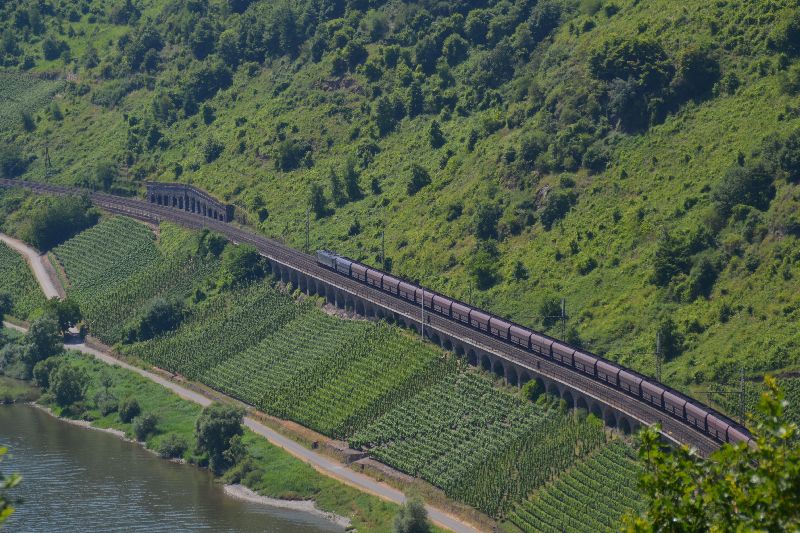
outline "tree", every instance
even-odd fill
[[[351,201],[355,201],[361,199],[363,195],[359,182],[359,174],[356,168],[356,163],[355,158],[351,156],[346,159],[343,172],[343,177],[348,197]]]
[[[718,62],[707,49],[691,46],[680,52],[676,60],[676,72],[671,84],[676,97],[680,101],[691,99],[699,100],[709,95],[713,86],[720,78],[720,67]]]
[[[575,200],[575,195],[571,192],[564,193],[556,191],[550,194],[547,199],[547,203],[540,215],[540,219],[545,229],[550,230],[555,222],[566,216]]]
[[[134,398],[126,398],[119,407],[119,417],[121,422],[125,423],[129,423],[141,413],[141,409],[138,401]]]
[[[400,508],[394,520],[393,529],[393,533],[428,533],[430,530],[427,513],[423,501],[417,497],[407,498],[407,500]]]
[[[241,245],[226,246],[221,258],[220,279],[221,286],[226,287],[235,287],[261,278],[264,274],[264,269],[262,259],[256,248],[247,244],[239,244]]]
[[[437,120],[433,120],[429,128],[428,135],[429,143],[432,148],[437,149],[444,145],[446,141],[440,125]]]
[[[450,66],[455,66],[464,60],[467,56],[469,48],[469,43],[458,34],[452,34],[446,38],[443,44],[443,53],[447,61]]]
[[[232,12],[237,13],[243,13],[249,6],[252,0],[228,0],[228,5]]]
[[[329,181],[331,193],[331,198],[336,206],[340,206],[344,204],[346,199],[340,178],[333,167],[331,167],[329,173]]]
[[[661,353],[667,361],[681,354],[683,347],[683,337],[678,330],[676,325],[671,317],[665,317],[660,323],[658,329],[658,335],[660,342],[660,347]]]
[[[151,413],[146,413],[138,416],[133,420],[131,429],[133,434],[138,441],[145,441],[149,435],[155,432],[157,427],[158,419],[156,415]]]
[[[225,458],[225,451],[229,448],[231,439],[235,436],[243,434],[242,422],[244,414],[242,409],[234,406],[215,402],[204,408],[195,425],[195,433],[197,441],[197,449],[208,454],[210,468],[219,473],[229,466],[229,462]]]
[[[95,224],[99,217],[99,212],[93,208],[88,197],[72,197],[48,198],[45,204],[35,208],[29,215],[26,223],[19,229],[22,239],[42,251],[47,250],[67,240],[76,234]]]
[[[387,96],[383,95],[376,100],[373,114],[381,137],[387,134],[394,128],[395,122],[395,110],[390,99]]]
[[[428,35],[417,42],[415,49],[415,58],[416,62],[426,74],[432,74],[435,70],[436,65],[439,55],[439,50],[437,46],[436,41],[432,36]]]
[[[773,377],[766,376],[766,392],[762,394],[756,416],[749,423],[754,442],[752,447],[745,443],[725,444],[704,460],[686,446],[672,450],[663,445],[658,426],[642,430],[639,455],[644,464],[640,484],[649,501],[643,516],[627,516],[625,520],[628,532],[679,531],[796,531],[800,526],[800,448],[797,444],[798,426],[785,417],[786,402]]]
[[[83,399],[89,382],[88,376],[84,370],[68,364],[60,364],[50,376],[49,390],[53,395],[56,402],[60,406],[65,407]]]
[[[25,358],[28,368],[33,368],[36,363],[59,353],[63,350],[63,345],[61,333],[58,322],[50,316],[44,316],[34,321],[30,326],[28,331],[25,336],[26,354]]]
[[[13,309],[13,301],[12,297],[10,293],[6,291],[0,291],[0,318],[4,317],[3,316],[11,313]]]
[[[11,474],[12,475],[5,474],[0,470],[0,526],[14,511],[10,499],[6,496],[6,491],[13,488],[19,484],[21,478],[17,475]],[[2,461],[2,457],[9,451],[4,447],[0,447],[0,461]]]
[[[141,341],[153,338],[158,335],[168,331],[174,330],[181,322],[183,318],[183,303],[179,300],[168,300],[161,298],[156,298],[148,307],[136,326],[134,331],[129,334],[129,341],[137,340]]]
[[[409,88],[408,95],[408,116],[413,117],[422,114],[424,111],[424,97],[421,86],[418,82],[414,81]]]
[[[730,168],[711,194],[721,215],[727,217],[735,206],[740,204],[754,207],[760,210],[766,210],[775,194],[775,190],[772,173],[762,165],[758,164],[750,167],[735,166]]]
[[[800,12],[795,11],[791,15],[783,17],[776,23],[770,40],[773,48],[779,51],[785,52],[791,55],[796,55],[800,54]]]
[[[233,29],[227,29],[221,33],[218,40],[217,49],[219,55],[225,63],[232,67],[236,67],[238,65],[240,56],[238,35]]]
[[[431,183],[431,179],[429,173],[424,168],[413,162],[411,169],[411,178],[407,187],[407,191],[409,195],[414,195],[421,189]]]
[[[33,368],[32,374],[36,383],[41,389],[46,390],[49,388],[50,382],[50,377],[53,373],[63,361],[63,358],[59,357],[50,357],[38,362]]]
[[[499,219],[502,214],[502,210],[498,205],[487,203],[480,203],[475,210],[474,221],[474,231],[477,238],[482,240],[489,239],[493,239],[497,238],[497,224]]]
[[[22,157],[21,152],[16,146],[8,142],[4,142],[0,148],[0,177],[8,179],[12,179],[24,173],[28,165],[28,161]]]
[[[95,168],[95,182],[102,187],[102,189],[106,192],[110,190],[116,177],[118,172],[116,163],[106,160],[98,162]]]
[[[44,306],[44,314],[54,319],[58,324],[59,329],[63,333],[67,332],[70,328],[78,324],[83,318],[78,303],[68,297],[62,300],[54,296],[46,302]]]
[[[309,203],[317,219],[322,218],[328,215],[327,200],[325,197],[323,187],[317,182],[311,184],[309,191]]]
[[[485,290],[490,288],[496,284],[498,280],[497,263],[497,251],[493,241],[484,241],[477,246],[467,263],[467,269],[473,281],[479,290]]]

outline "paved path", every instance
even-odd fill
[[[353,487],[394,503],[403,503],[406,497],[402,492],[384,483],[379,482],[368,476],[357,472],[336,461],[308,449],[291,439],[275,431],[248,415],[244,420],[244,424],[251,430],[287,452],[309,464],[318,471]],[[77,350],[90,355],[108,364],[119,366],[136,373],[170,390],[183,399],[205,406],[212,404],[212,399],[152,372],[136,367],[118,359],[106,352],[81,344],[67,344],[65,348]],[[42,264],[42,260],[48,260],[31,247],[13,238],[0,234],[0,238],[26,257],[46,295],[50,289],[54,296],[58,296],[58,290]],[[435,524],[458,533],[467,533],[477,531],[475,528],[436,508],[426,505],[429,517]],[[23,332],[27,329],[4,321],[3,325],[8,328]],[[41,270],[37,272],[37,264]]]
[[[48,273],[44,262],[48,261],[47,257],[41,254],[36,250],[19,240],[2,233],[0,233],[0,240],[19,253],[25,258],[47,299],[60,296],[58,288]]]

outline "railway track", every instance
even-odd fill
[[[390,296],[385,292],[339,275],[320,266],[314,257],[289,247],[273,239],[255,234],[229,223],[217,221],[172,208],[151,204],[141,200],[57,185],[7,180],[0,180],[0,187],[22,187],[40,193],[58,195],[88,194],[94,205],[113,213],[128,216],[152,223],[168,220],[191,229],[209,229],[224,235],[234,242],[251,244],[268,259],[323,282],[345,293],[371,302],[410,321],[420,322],[420,308],[410,303]],[[573,369],[478,332],[461,324],[432,313],[426,313],[425,329],[458,339],[470,346],[489,353],[583,394],[647,426],[660,423],[663,435],[671,442],[693,446],[705,456],[719,447],[719,443],[679,418],[674,417],[638,398],[580,373]]]

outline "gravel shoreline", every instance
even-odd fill
[[[260,495],[252,490],[240,484],[234,485],[225,485],[224,488],[226,494],[232,497],[251,502],[282,508],[307,512],[323,517],[331,521],[344,528],[351,527],[351,522],[349,518],[324,511],[318,508],[313,500],[285,500],[267,497]]]

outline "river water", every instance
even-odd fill
[[[8,447],[13,456],[6,456],[0,466],[3,472],[14,472],[23,475],[23,482],[12,494],[24,499],[6,524],[4,531],[24,532],[195,531],[256,531],[286,533],[342,531],[339,527],[321,517],[307,513],[240,501],[227,496],[208,472],[189,465],[176,464],[161,459],[137,445],[103,432],[84,429],[54,418],[38,409],[28,405],[0,406],[0,445]]]

